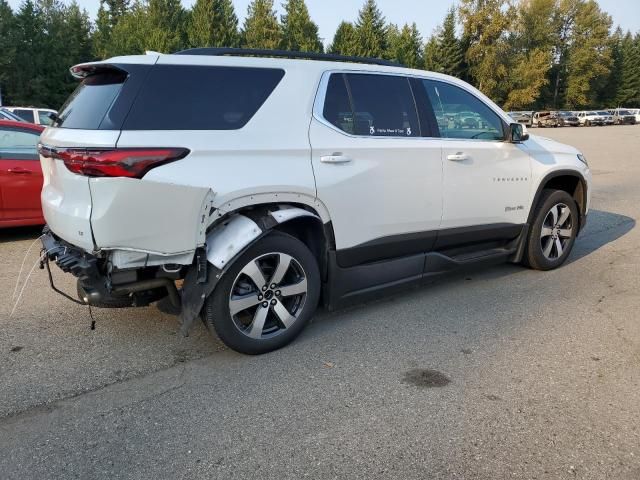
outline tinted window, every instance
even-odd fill
[[[233,130],[242,128],[260,108],[284,76],[284,71],[279,69],[193,66],[156,65],[152,68],[146,81],[135,100],[123,126],[124,130]]]
[[[33,123],[35,122],[34,112],[32,110],[22,109],[16,109],[12,112],[14,113],[26,122]]]
[[[36,148],[39,137],[39,132],[33,132],[11,128],[0,128],[0,159],[12,159],[16,160],[25,159],[34,160],[38,158]]]
[[[347,88],[351,95],[351,116],[346,112],[339,113],[337,126],[348,132],[358,135],[392,137],[414,137],[420,135],[420,126],[415,104],[408,79],[404,77],[380,75],[356,74],[350,74],[343,75],[347,82]],[[349,119],[354,127],[343,128],[339,125],[341,121],[349,126]],[[337,110],[342,110],[346,105],[343,100],[343,106]],[[328,120],[335,124],[336,116],[333,121]]]
[[[84,79],[68,99],[61,109],[56,122],[56,126],[67,128],[84,129],[98,129],[107,112],[119,93],[126,78],[126,73],[118,71],[109,71],[104,73],[94,74]]]
[[[345,74],[352,99],[354,126],[353,130],[356,135],[377,136],[420,136],[420,128],[414,99],[408,79],[404,77],[366,74]]]
[[[328,83],[323,114],[324,118],[329,122],[341,130],[350,134],[354,134],[353,113],[351,107],[348,93],[343,74],[332,74]]]
[[[502,140],[504,136],[503,122],[498,115],[480,100],[470,93],[458,87],[443,82],[424,80],[423,83],[432,104],[441,136],[445,138],[488,140]]]

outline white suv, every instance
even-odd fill
[[[166,296],[178,308],[184,334],[199,315],[232,349],[253,354],[273,350],[290,342],[310,320],[320,299],[327,308],[368,297],[476,263],[522,262],[540,271],[559,267],[567,258],[588,214],[591,175],[584,158],[575,148],[527,134],[493,102],[471,86],[453,77],[390,65],[382,61],[321,55],[197,48],[171,55],[126,56],[72,67],[72,73],[83,81],[61,111],[56,124],[42,133],[40,151],[45,180],[41,199],[48,227],[42,240],[49,259],[78,278],[78,294],[84,303],[116,307],[146,305]]]

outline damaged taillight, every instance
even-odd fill
[[[150,169],[184,158],[190,151],[183,148],[122,148],[112,149],[62,148],[50,147],[40,144],[38,148],[41,155],[45,157],[59,159],[63,161],[68,170],[77,174],[93,177],[117,177],[142,178]]]

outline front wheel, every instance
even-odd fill
[[[579,214],[577,204],[570,194],[561,190],[549,190],[543,190],[535,211],[534,218],[527,239],[527,245],[524,262],[533,269],[542,270],[549,270],[554,269],[562,265],[568,257],[574,244],[579,229]]]
[[[205,303],[205,322],[209,329],[213,329],[224,343],[238,352],[249,354],[261,354],[283,347],[292,341],[303,329],[316,310],[320,293],[320,276],[317,261],[306,245],[294,237],[278,232],[273,232],[247,249],[230,267]]]

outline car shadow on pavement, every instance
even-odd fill
[[[30,240],[34,240],[39,237],[42,233],[42,226],[29,226],[27,227],[13,227],[0,229],[0,243],[4,243],[17,241]]]
[[[577,239],[572,252],[567,263],[571,263],[591,254],[606,245],[620,238],[625,235],[634,228],[636,224],[636,220],[630,217],[616,213],[597,210],[590,210],[586,226]]]

